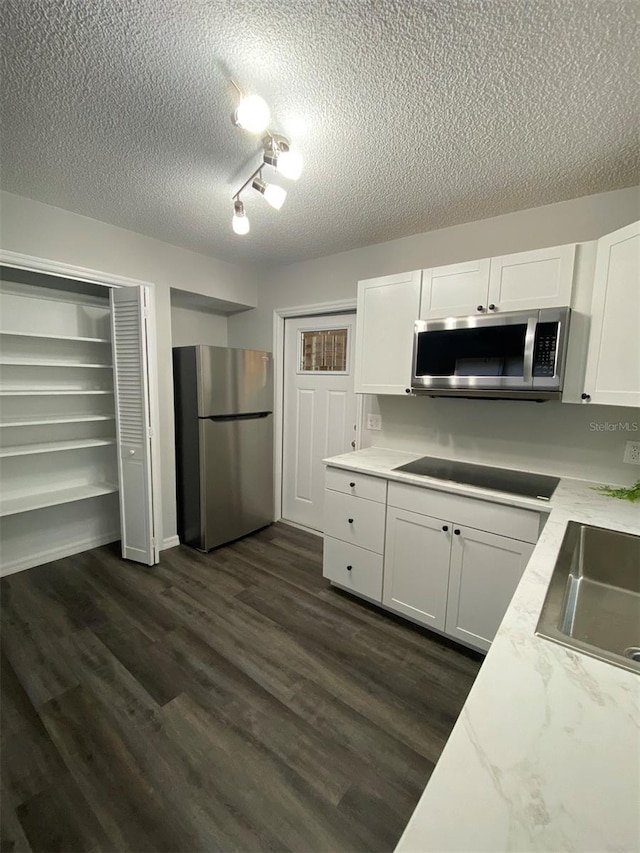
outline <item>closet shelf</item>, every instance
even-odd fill
[[[86,499],[113,493],[118,491],[118,485],[105,482],[42,492],[10,498],[6,498],[0,502],[0,517],[7,516]]]
[[[68,440],[42,443],[35,443],[27,445],[17,445],[0,448],[0,458],[31,455],[54,452],[66,451],[101,446],[112,445],[116,443],[115,437],[103,437],[99,438],[92,438]]]
[[[12,389],[0,390],[0,396],[47,396],[70,395],[76,396],[81,395],[113,395],[113,390],[51,390],[40,388],[16,388]]]
[[[30,418],[25,416],[10,418],[0,421],[0,428],[7,427],[22,427],[55,424],[78,423],[114,420],[115,414],[95,414],[79,413],[77,414],[42,416],[35,416]]]
[[[107,363],[79,363],[61,360],[53,360],[10,357],[0,357],[0,365],[23,366],[58,367],[81,368],[96,368],[111,369],[113,364]]]
[[[11,330],[0,330],[0,335],[46,339],[55,340],[62,340],[97,343],[111,343],[110,338],[61,335],[32,332],[15,331]]]

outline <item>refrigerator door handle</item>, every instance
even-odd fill
[[[264,411],[262,412],[258,412],[242,414],[217,415],[200,418],[217,422],[224,422],[255,419],[267,417],[273,413],[269,411]]]

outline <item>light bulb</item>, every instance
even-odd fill
[[[292,180],[296,180],[299,178],[303,168],[303,159],[301,154],[297,151],[288,150],[282,151],[278,154],[276,168],[283,176]]]
[[[266,102],[259,95],[252,95],[242,98],[234,114],[234,123],[238,126],[252,133],[262,133],[268,125],[270,120],[270,111]]]
[[[260,178],[255,178],[252,184],[253,188],[262,194],[267,202],[273,207],[278,210],[282,207],[287,195],[286,190],[278,185],[268,184]]]
[[[232,218],[232,230],[238,235],[244,235],[248,233],[250,229],[250,225],[249,220],[245,213],[243,202],[239,200],[234,202],[234,214]]]
[[[265,200],[278,211],[282,206],[286,198],[287,193],[285,189],[278,185],[272,184],[267,184],[264,193]]]

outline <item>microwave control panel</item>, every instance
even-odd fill
[[[536,327],[536,332],[533,357],[533,367],[532,372],[534,377],[552,377],[555,375],[556,359],[556,352],[558,332],[558,323],[554,322],[548,323],[538,323]]]

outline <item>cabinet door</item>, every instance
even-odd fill
[[[487,296],[489,279],[490,259],[483,259],[474,261],[423,270],[423,285],[420,312],[420,319],[434,319],[466,315],[485,312],[487,308]]]
[[[383,604],[428,626],[444,630],[449,576],[449,562],[451,542],[451,525],[438,519],[389,507],[388,512],[383,581]]]
[[[561,246],[491,258],[488,306],[490,312],[499,312],[563,306],[570,306],[572,292],[575,254],[575,244]]]
[[[591,315],[591,323],[584,392],[590,396],[590,403],[640,407],[640,221],[601,238],[598,242]]]
[[[355,391],[359,393],[382,394],[404,394],[411,384],[411,370],[414,324],[418,318],[421,283],[421,271],[358,282],[355,375]]]
[[[488,650],[507,609],[535,545],[471,528],[454,526],[452,539],[450,575],[446,615],[446,633],[480,649]]]

